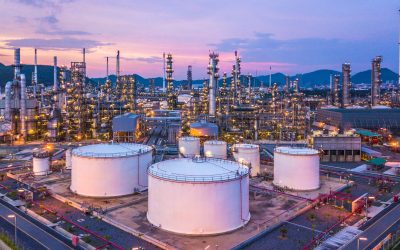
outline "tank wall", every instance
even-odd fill
[[[261,172],[260,167],[260,156],[259,149],[257,148],[250,148],[252,149],[246,148],[237,148],[237,152],[233,153],[235,160],[240,163],[247,164],[251,163],[251,176],[255,176]]]
[[[50,163],[49,158],[39,158],[33,157],[33,171],[34,175],[46,175],[50,169]]]
[[[205,157],[210,157],[214,158],[227,159],[227,144],[225,143],[216,144],[212,144],[205,142],[204,145],[204,153]]]
[[[319,155],[293,155],[275,152],[274,157],[274,179],[273,183],[278,186],[285,187],[296,190],[312,190],[320,188],[319,162],[320,163]]]
[[[66,169],[70,170],[71,168],[72,170],[72,149],[67,149],[65,155],[66,153]]]
[[[196,184],[175,182],[159,179],[149,175],[149,198],[147,219],[155,226],[165,230],[183,234],[199,235],[216,234],[231,231],[240,227],[246,223],[250,219],[249,206],[249,188],[248,175],[242,179],[235,180],[228,182],[201,184]]]
[[[72,155],[72,162],[71,183],[70,187],[71,191],[83,196],[102,197],[111,197],[132,194],[136,188],[142,189],[147,186],[148,181],[147,176],[147,168],[152,164],[152,155],[151,151],[144,154],[130,157],[112,158],[89,158]]]
[[[188,157],[192,157],[196,155],[200,155],[200,140],[184,140],[180,139],[179,142],[179,148],[180,156]]]

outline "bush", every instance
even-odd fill
[[[89,244],[92,240],[90,237],[91,236],[84,236],[82,239],[83,241]]]

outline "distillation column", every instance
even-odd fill
[[[20,112],[21,130],[21,134],[23,135],[23,139],[26,140],[27,138],[26,119],[27,115],[26,106],[26,99],[27,95],[26,86],[26,81],[25,74],[20,74],[21,84],[21,97],[20,108],[21,108]]]
[[[192,66],[190,65],[188,65],[187,78],[187,86],[188,90],[191,90],[192,88]]]
[[[54,78],[53,83],[53,91],[56,92],[58,91],[57,74],[57,56],[54,56],[54,62],[53,77]]]
[[[218,67],[217,67],[219,59],[218,58],[219,55],[213,52],[209,54],[209,60],[208,73],[210,78],[209,79],[209,115],[211,116],[215,116],[216,112],[216,93],[218,89],[218,80],[219,76],[218,75]]]
[[[381,67],[382,57],[380,56],[376,56],[372,61],[371,81],[371,106],[375,106],[379,104],[380,98],[380,89],[382,81],[381,76]]]
[[[332,105],[337,106],[339,106],[339,89],[340,75],[335,75],[333,78],[332,95]]]
[[[35,99],[37,95],[38,78],[37,65],[37,50],[35,47],[34,52],[34,67],[33,84],[33,95]]]
[[[351,83],[350,81],[351,77],[350,75],[351,71],[351,67],[349,63],[346,63],[342,65],[343,82],[342,87],[342,107],[344,108],[350,105],[350,91]]]
[[[167,56],[166,67],[165,74],[166,72],[167,90],[167,95],[168,109],[172,110],[175,106],[174,96],[173,89],[174,91],[173,82],[173,76],[172,76],[174,71],[173,68],[173,59],[172,54],[169,53]]]
[[[16,48],[14,51],[14,79],[17,79],[19,77],[20,73],[21,66],[20,63],[20,48]]]

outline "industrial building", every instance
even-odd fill
[[[361,161],[361,137],[356,135],[348,135],[340,134],[335,136],[322,135],[314,136],[311,143],[314,149],[321,151],[321,161],[326,162],[356,162]]]
[[[400,129],[400,109],[396,108],[374,109],[364,108],[344,109],[338,108],[340,109],[323,109],[317,110],[315,118],[316,121],[339,128],[341,131],[345,131],[354,128],[377,129],[381,128],[394,129]]]

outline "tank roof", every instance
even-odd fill
[[[218,140],[207,140],[209,141],[205,141],[204,144],[217,144],[215,145],[227,144],[227,142]]]
[[[319,152],[317,150],[309,148],[301,147],[277,147],[276,149],[275,147],[275,152],[283,153],[287,154],[300,155],[312,155],[319,154]]]
[[[254,148],[259,148],[259,146],[254,144],[234,144],[233,147],[236,148],[245,148],[249,149]]]
[[[181,158],[177,159],[167,160],[151,165],[148,170],[149,175],[162,179],[181,182],[217,182],[221,181],[234,180],[242,177],[248,175],[250,169],[239,163],[220,159],[208,158]]]
[[[200,140],[200,139],[196,137],[186,136],[187,137],[183,137],[179,138],[180,140],[185,141],[196,141]]]
[[[114,143],[110,144],[95,144],[84,146],[79,147],[72,150],[72,154],[78,156],[88,157],[101,158],[126,157],[140,154],[148,152],[152,150],[152,147],[140,144],[122,143]]]

